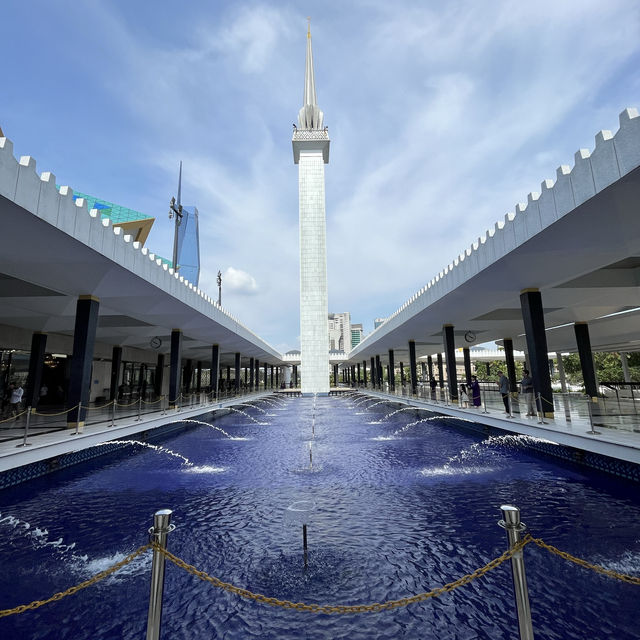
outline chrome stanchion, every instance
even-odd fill
[[[533,640],[534,636],[532,626],[531,614],[526,577],[523,553],[522,549],[513,554],[511,560],[513,581],[519,627],[520,640]],[[510,505],[501,505],[503,519],[497,523],[506,530],[510,549],[520,542],[521,534],[527,527],[520,520],[520,509]]]
[[[113,427],[115,423],[115,413],[117,401],[116,403],[115,398],[113,401],[111,415],[111,425],[109,426]]]
[[[588,399],[588,405],[589,419],[591,428],[590,431],[585,432],[590,435],[599,435],[602,433],[594,429],[592,404],[593,400],[590,396]]]
[[[549,424],[544,421],[543,399],[539,391],[536,398],[536,407],[538,420],[538,424]]]
[[[138,415],[135,421],[141,421],[141,413],[142,399],[143,398],[139,397],[138,404]]]
[[[29,424],[30,426],[30,420],[32,409],[31,405],[27,408],[25,428],[24,434],[24,438],[22,443],[16,446],[16,448],[31,446],[31,443],[27,443]]]
[[[160,634],[164,580],[165,558],[161,551],[154,548],[153,553],[149,607],[147,625],[146,640],[158,640]],[[161,509],[154,514],[154,525],[149,530],[150,540],[163,549],[167,548],[167,535],[176,528],[170,524],[172,509]]]
[[[483,411],[481,413],[485,414],[489,414],[490,412],[487,410],[486,405],[486,393],[482,394],[481,395]]]
[[[444,388],[445,396],[445,404],[448,408],[449,404],[449,392],[448,385]]]

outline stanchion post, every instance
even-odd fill
[[[590,435],[599,435],[602,433],[594,429],[593,416],[592,403],[593,401],[591,397],[588,397],[588,409],[590,425],[591,427],[590,431],[585,432]]]
[[[511,419],[513,419],[514,418],[512,408],[512,401],[511,392],[507,395],[508,405],[508,413],[507,417]]]
[[[481,393],[483,410],[482,413],[484,414],[488,414],[491,413],[487,410],[486,405],[486,391],[485,393]]]
[[[142,397],[139,397],[138,402],[138,415],[136,421],[141,421],[141,411],[142,401]]]
[[[111,425],[109,426],[113,427],[115,423],[115,415],[116,407],[117,403],[115,399],[112,402],[111,421]]]
[[[544,421],[543,399],[540,392],[538,392],[536,400],[536,407],[538,415],[538,424],[549,424]]]
[[[524,561],[523,548],[512,555],[511,560],[513,581],[519,627],[520,640],[533,640],[534,638]],[[501,505],[501,510],[503,518],[498,524],[506,530],[510,550],[521,541],[521,532],[527,528],[521,521],[519,508],[511,505]]]
[[[161,551],[154,548],[153,553],[150,593],[147,627],[146,640],[159,640],[161,623],[163,598],[165,558]],[[170,524],[172,512],[170,509],[161,509],[154,514],[154,525],[149,529],[150,539],[160,547],[166,550],[168,533],[172,531],[174,527]]]
[[[30,405],[27,409],[25,428],[24,434],[24,438],[22,443],[16,446],[16,448],[31,446],[31,443],[27,442],[29,426],[30,424],[30,419],[32,411],[32,407]]]

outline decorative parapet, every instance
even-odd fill
[[[218,305],[216,301],[176,272],[153,253],[136,241],[120,227],[113,227],[109,218],[102,219],[98,209],[88,211],[85,198],[73,199],[73,190],[67,186],[56,187],[55,174],[48,172],[37,175],[35,158],[23,155],[18,162],[13,155],[13,143],[7,137],[0,137],[0,194],[9,200],[125,268],[234,332],[248,339],[279,359],[281,355],[252,331],[240,323],[237,318]]]
[[[563,164],[557,169],[555,182],[547,179],[541,183],[541,193],[533,192],[528,195],[527,202],[517,204],[514,212],[510,212],[482,235],[408,300],[381,325],[365,337],[354,350],[355,352],[399,325],[419,311],[429,306],[464,282],[501,258],[640,165],[640,116],[636,108],[627,108],[619,116],[620,127],[615,135],[606,129],[597,133],[593,152],[581,149],[575,153],[573,169]]]
[[[330,141],[327,126],[322,129],[302,129],[294,128],[292,140],[294,159],[294,163],[298,165],[300,153],[306,151],[322,151],[324,163],[327,164],[329,161],[329,153]]]

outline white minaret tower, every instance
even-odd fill
[[[327,275],[324,165],[329,161],[329,138],[327,128],[323,126],[323,113],[317,105],[314,77],[310,27],[307,36],[305,81],[303,105],[298,114],[298,126],[294,130],[292,143],[295,164],[299,164],[300,267],[301,387],[303,395],[319,394],[327,395],[329,391],[329,351]]]

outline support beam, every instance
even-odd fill
[[[449,393],[452,402],[457,403],[458,399],[457,376],[457,371],[455,355],[455,344],[454,329],[453,325],[448,324],[443,326],[443,333],[445,352]]]
[[[394,353],[393,349],[389,349],[388,353],[389,363],[389,367],[391,374],[389,378],[389,388],[391,392],[395,392],[395,370]]]
[[[249,380],[249,389],[252,393],[254,391],[255,375],[255,363],[254,358],[250,358],[249,369],[250,373]]]
[[[258,359],[255,359],[255,364],[254,362],[255,370],[255,387],[256,391],[259,391],[260,387],[260,363]]]
[[[192,360],[188,359],[185,364],[184,369],[184,378],[183,382],[185,394],[189,394],[191,392],[191,388],[193,373],[193,364]]]
[[[357,378],[356,383],[358,387],[361,385],[361,367],[359,361],[356,366],[357,366]]]
[[[117,400],[118,394],[118,388],[120,384],[120,373],[122,366],[122,347],[118,346],[114,346],[112,349],[111,372],[110,379],[110,389],[109,400],[112,401]]]
[[[181,364],[182,342],[182,331],[179,329],[173,329],[171,333],[170,377],[169,378],[169,407],[175,407],[181,392]]]
[[[72,410],[67,413],[67,427],[82,430],[85,421],[86,409],[89,403],[92,365],[99,311],[99,299],[90,295],[82,295],[77,300],[74,336],[67,407]]]
[[[575,322],[574,328],[578,350],[585,389],[585,393],[593,399],[598,397],[596,376],[590,340],[588,324],[585,322]]]
[[[197,366],[196,387],[196,391],[197,393],[201,393],[202,389],[202,361],[197,361]]]
[[[527,347],[531,362],[531,371],[534,387],[534,393],[541,393],[542,411],[545,417],[553,418],[554,412],[553,396],[548,364],[548,352],[545,329],[543,305],[540,292],[536,289],[528,289],[521,292],[520,297],[521,307],[526,336]]]
[[[405,375],[404,364],[402,361],[399,363],[400,375],[400,384],[403,389],[405,385]]]
[[[469,347],[464,347],[463,350],[464,365],[466,385],[471,385],[471,376],[472,378],[471,366],[470,351]]]
[[[442,390],[444,387],[444,369],[442,355],[441,353],[437,353],[437,364],[439,380],[438,381],[438,385]]]
[[[299,366],[295,365],[293,367],[294,387],[297,388],[298,388],[298,367]]]
[[[158,354],[156,364],[154,379],[154,391],[157,398],[158,398],[162,395],[164,378],[165,354]],[[112,376],[113,374],[113,362],[112,364]],[[116,394],[117,392],[117,385],[116,387]]]
[[[370,359],[371,379],[372,388],[376,388],[377,374],[377,370],[375,364],[375,357],[371,357]]]
[[[241,386],[241,355],[238,351],[235,354],[235,392],[237,396],[240,392]]]
[[[365,359],[363,362],[363,384],[366,388],[367,384],[367,363]]]
[[[375,355],[376,370],[376,374],[377,388],[382,389],[383,383],[383,377],[381,361],[379,355]]]
[[[430,354],[427,358],[427,365],[429,382],[434,379],[433,366],[433,360],[431,355]]]
[[[505,363],[511,392],[517,390],[517,382],[515,366],[515,362],[513,344],[513,340],[510,338],[504,338],[503,341],[505,356]]]
[[[409,342],[409,362],[411,391],[412,395],[415,395],[417,391],[417,366],[415,345],[415,341],[411,340]]]
[[[211,369],[210,378],[211,390],[214,394],[214,398],[218,398],[219,392],[219,379],[220,357],[220,349],[218,344],[213,344],[211,352]]]
[[[561,352],[556,352],[556,358],[561,387],[562,393],[567,393],[567,389],[566,376]],[[530,366],[529,358],[526,359]]]
[[[42,379],[42,375],[47,338],[47,334],[39,332],[33,332],[32,337],[26,393],[24,399],[25,407],[29,407],[36,408],[40,399],[40,391]]]

